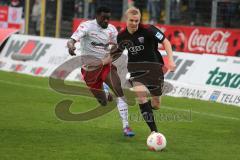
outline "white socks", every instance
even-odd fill
[[[128,106],[124,99],[126,98],[123,97],[117,97],[117,105],[120,116],[123,124],[123,128],[124,128],[128,126],[129,126],[128,119]]]
[[[125,127],[129,126],[128,119],[128,106],[126,102],[124,97],[117,97],[116,101],[117,103],[117,107],[122,121],[123,127],[123,128],[127,128]],[[103,82],[103,87],[106,94],[106,97],[109,93],[109,87],[104,83]]]

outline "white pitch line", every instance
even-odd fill
[[[191,110],[192,113],[201,115],[206,116],[218,118],[224,119],[237,120],[238,120],[239,122],[240,118],[225,116],[215,114],[211,113],[200,112]],[[3,83],[13,85],[25,87],[34,88],[46,90],[52,90],[49,88],[45,87],[41,87],[34,85],[24,84],[20,83],[12,82],[1,80],[0,79],[0,83]],[[180,111],[189,112],[190,110],[183,109],[179,109],[168,106],[164,106],[164,105],[160,107],[171,110]]]
[[[45,87],[41,87],[34,85],[24,84],[20,83],[12,82],[1,80],[0,79],[0,83],[3,83],[13,85],[25,87],[32,88],[42,89],[46,90],[50,90],[50,88]]]
[[[195,114],[203,115],[206,116],[218,118],[225,119],[238,120],[239,122],[240,118],[225,116],[219,115],[211,113],[200,112],[191,110],[189,109],[190,110],[182,109],[177,109],[172,107],[166,106],[160,106],[163,108],[171,110],[180,111],[189,112],[189,111]]]

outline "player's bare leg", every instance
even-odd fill
[[[143,104],[148,102],[147,95],[148,97],[148,93],[147,89],[142,83],[138,82],[133,82],[133,86],[134,86],[133,88],[135,93],[137,97],[137,99],[139,104]]]
[[[157,110],[160,109],[161,103],[161,97],[157,96],[153,96],[151,100],[151,102],[153,109]]]
[[[94,96],[102,106],[106,106],[107,104],[107,99],[106,95],[104,91],[100,89],[93,89],[91,88],[90,90]]]
[[[116,70],[115,69],[111,69],[111,70],[107,77],[106,78],[105,82],[112,90],[116,96],[117,97],[122,97],[124,96],[123,91],[121,87],[121,81],[118,75]]]

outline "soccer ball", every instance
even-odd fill
[[[155,151],[159,151],[163,150],[166,146],[167,142],[165,136],[161,133],[155,132],[153,133],[152,133],[148,136],[147,141],[147,145],[150,150]]]

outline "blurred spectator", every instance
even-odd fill
[[[41,12],[41,1],[39,0],[35,0],[35,2],[33,6],[31,17],[31,19],[33,23],[34,31],[35,35],[39,35],[40,33],[40,28]]]
[[[8,1],[6,0],[2,0],[4,1],[0,1],[0,6],[3,6],[8,5]]]
[[[76,14],[73,16],[80,18],[84,17],[83,16],[83,7],[84,3],[83,5],[83,0],[76,0],[75,3],[74,7],[75,11],[74,13]]]
[[[180,6],[181,8],[181,0],[171,0],[171,20],[176,21],[178,21],[181,17]]]
[[[147,7],[147,9],[150,15],[150,19],[149,23],[151,24],[155,24],[159,22],[160,16],[160,0],[148,0]]]
[[[128,0],[129,2],[128,1],[129,7],[129,8],[133,6],[137,7],[140,11],[141,13],[142,14],[144,10],[145,8],[146,10],[147,3],[146,5],[147,1],[148,0]]]
[[[12,7],[23,7],[23,1],[21,0],[11,0],[10,5]]]
[[[95,18],[95,14],[96,6],[97,6],[96,4],[96,0],[85,0],[84,3],[84,17],[90,19],[91,19]],[[102,5],[103,4],[105,3],[101,1],[99,2],[98,0],[98,4]]]
[[[128,0],[128,8],[135,6],[134,5],[134,1],[132,0]]]
[[[65,0],[64,2],[63,0],[62,13],[62,20],[65,21],[72,21],[73,18],[75,13],[74,14],[75,2],[74,0]],[[54,12],[56,13],[56,6],[55,8],[54,6],[55,10]],[[52,14],[55,15],[54,17],[54,19],[56,15],[57,14]]]
[[[46,10],[46,17],[47,19],[51,19],[51,20],[55,18],[56,10],[56,4],[55,0],[47,0],[46,3],[46,7],[47,5]],[[63,9],[64,7],[65,3],[64,5],[63,3]]]
[[[95,18],[96,2],[95,0],[88,0],[89,6],[89,18],[91,19]]]
[[[225,0],[225,1],[219,4],[219,9],[221,14],[222,12],[222,17],[223,27],[224,27],[228,28],[232,26],[232,20],[236,15],[237,11],[237,7],[238,7],[236,3],[232,2],[229,0]]]
[[[189,17],[191,20],[190,21],[190,25],[194,25],[195,24],[197,12],[196,11],[196,0],[189,0],[188,3],[189,10],[188,14],[189,12]]]
[[[22,8],[22,13],[21,17],[24,18],[24,4],[23,0],[10,0],[10,5],[9,6],[11,7]]]

